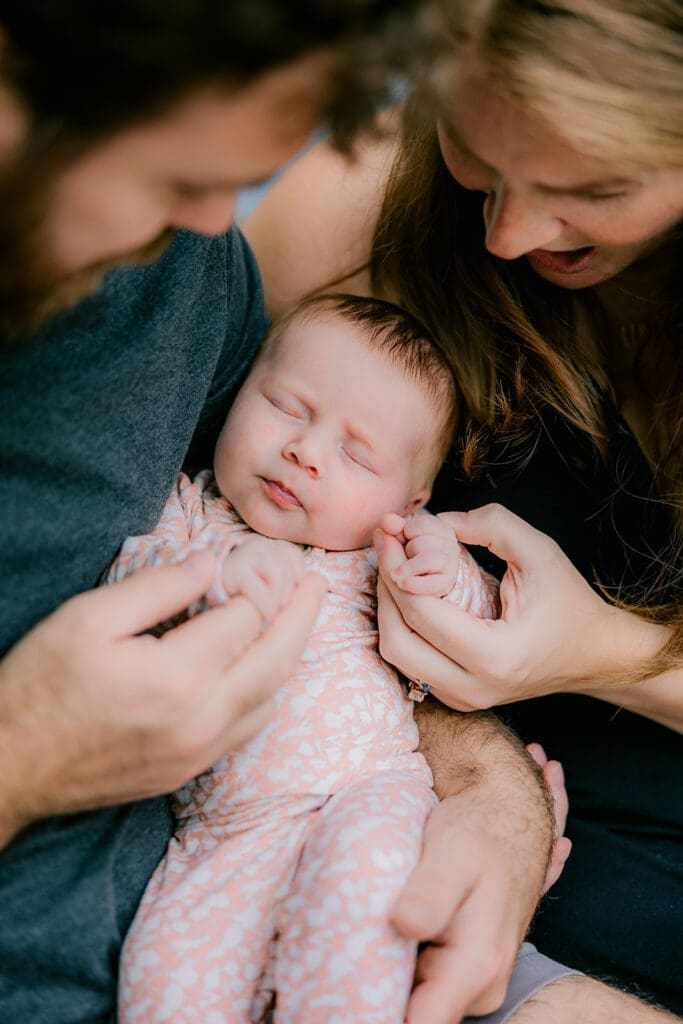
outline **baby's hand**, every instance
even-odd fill
[[[224,560],[222,576],[226,593],[231,596],[242,595],[248,598],[266,620],[272,619],[281,608],[288,603],[296,586],[304,577],[306,570],[303,552],[298,546],[289,542],[262,537],[253,537],[231,551]]]
[[[408,593],[443,597],[450,593],[456,583],[461,559],[461,548],[451,527],[436,517],[426,512],[420,512],[405,518],[393,514],[384,517],[381,528],[395,536],[403,543],[407,561],[392,572],[392,579],[400,588]]]

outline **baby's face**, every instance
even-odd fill
[[[370,545],[373,531],[385,513],[407,514],[424,504],[429,495],[428,479],[434,456],[436,417],[428,393],[381,353],[369,349],[359,329],[330,313],[305,321],[293,320],[257,361],[231,409],[216,448],[214,465],[218,488],[252,529],[267,536],[334,550],[349,550]]]

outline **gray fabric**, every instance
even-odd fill
[[[549,959],[538,952],[534,946],[524,942],[518,955],[503,1006],[497,1012],[484,1016],[464,1018],[463,1024],[505,1024],[518,1009],[535,994],[548,984],[560,978],[581,973]],[[265,1024],[273,1024],[273,1014],[268,1014]]]
[[[504,1024],[521,1006],[546,985],[563,977],[580,973],[542,955],[529,943],[524,943],[519,952],[503,1006],[496,1012],[485,1016],[465,1018],[471,1024]]]
[[[100,292],[32,338],[0,349],[0,471],[2,482],[2,543],[0,551],[0,653],[71,595],[94,586],[127,535],[148,532],[155,524],[190,446],[194,463],[208,466],[217,431],[267,324],[255,264],[238,231],[209,240],[183,232],[157,265],[110,273]],[[172,829],[167,800],[161,799],[42,822],[21,835],[0,857],[0,1020],[5,1024],[88,1024],[112,1012],[120,946],[146,882],[164,851]]]

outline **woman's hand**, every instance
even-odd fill
[[[665,631],[605,602],[592,590],[554,541],[499,505],[490,505],[467,513],[443,513],[439,518],[451,527],[459,541],[486,547],[508,563],[500,587],[501,615],[496,621],[477,619],[435,598],[407,594],[396,586],[391,577],[407,558],[400,542],[383,531],[376,532],[380,574],[378,589],[381,654],[410,678],[427,681],[438,699],[457,710],[479,709],[554,692],[581,692],[599,683],[618,682],[621,674],[632,678],[634,665],[646,664],[665,640]]]

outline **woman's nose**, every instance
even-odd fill
[[[484,217],[486,229],[486,249],[494,255],[507,260],[515,259],[537,249],[544,248],[559,239],[565,228],[565,223],[523,196],[516,196],[506,185],[501,185],[489,193],[484,204]]]

